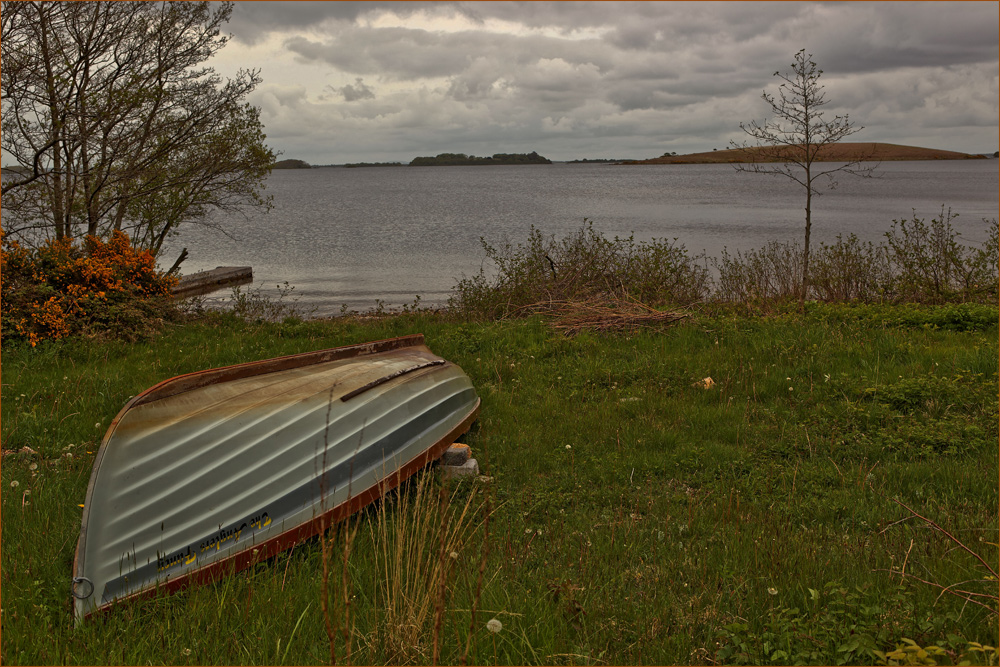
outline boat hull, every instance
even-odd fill
[[[73,592],[77,619],[125,599],[213,579],[288,548],[368,504],[440,456],[476,419],[480,402],[468,377],[455,365],[431,353],[420,336],[411,336],[190,374],[166,381],[133,398],[116,417],[104,438],[91,475],[74,566]]]

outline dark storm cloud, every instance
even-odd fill
[[[594,42],[584,44],[537,36],[519,36],[468,31],[441,34],[421,29],[399,28],[372,28],[360,26],[348,26],[321,38],[291,37],[284,43],[288,50],[306,61],[320,61],[344,71],[362,74],[373,74],[406,80],[463,74],[474,62],[485,59],[496,62],[499,70],[527,66],[545,59],[560,58],[578,62],[592,63],[599,67],[611,65],[612,58],[601,55],[602,46]]]
[[[345,101],[350,102],[368,99],[375,99],[374,91],[364,83],[362,77],[357,77],[354,85],[345,85],[339,89],[340,94],[344,97]]]
[[[739,133],[739,123],[766,115],[760,92],[776,90],[775,70],[787,71],[797,50],[805,47],[821,67],[832,113],[849,113],[867,126],[863,140],[927,137],[928,144],[964,150],[996,150],[998,58],[997,3],[603,2],[306,3],[237,3],[230,27],[238,44],[267,44],[284,69],[274,77],[262,63],[265,82],[253,99],[261,106],[270,137],[300,136],[303,127],[330,132],[330,144],[349,151],[351,146],[425,147],[420,152],[452,150],[472,153],[478,145],[498,150],[532,149],[572,158],[585,147],[607,145],[609,153],[642,155],[642,150],[693,150],[724,146]]]
[[[363,2],[339,1],[291,2],[280,0],[268,1],[238,2],[228,27],[234,38],[249,44],[255,44],[271,32],[290,31],[311,28],[327,23],[352,22],[361,17],[380,11],[391,11],[400,15],[407,15],[433,7],[440,7],[442,3],[416,2]]]

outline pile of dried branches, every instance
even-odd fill
[[[672,311],[660,311],[629,297],[609,296],[608,295],[581,300],[553,301],[535,304],[533,310],[551,315],[550,325],[570,335],[575,335],[585,330],[598,331],[633,331],[643,328],[651,329],[666,326],[681,319],[688,317],[688,313]]]

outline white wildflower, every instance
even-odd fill
[[[486,627],[488,631],[495,634],[500,632],[502,629],[502,623],[498,619],[494,618],[486,622]]]

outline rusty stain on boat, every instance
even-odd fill
[[[264,559],[316,534],[327,521],[338,521],[373,501],[440,456],[476,419],[480,403],[470,380],[458,366],[431,353],[420,334],[198,372],[166,380],[133,398],[113,420],[98,451],[89,483],[74,563],[72,589],[77,620],[118,601],[212,579]]]

